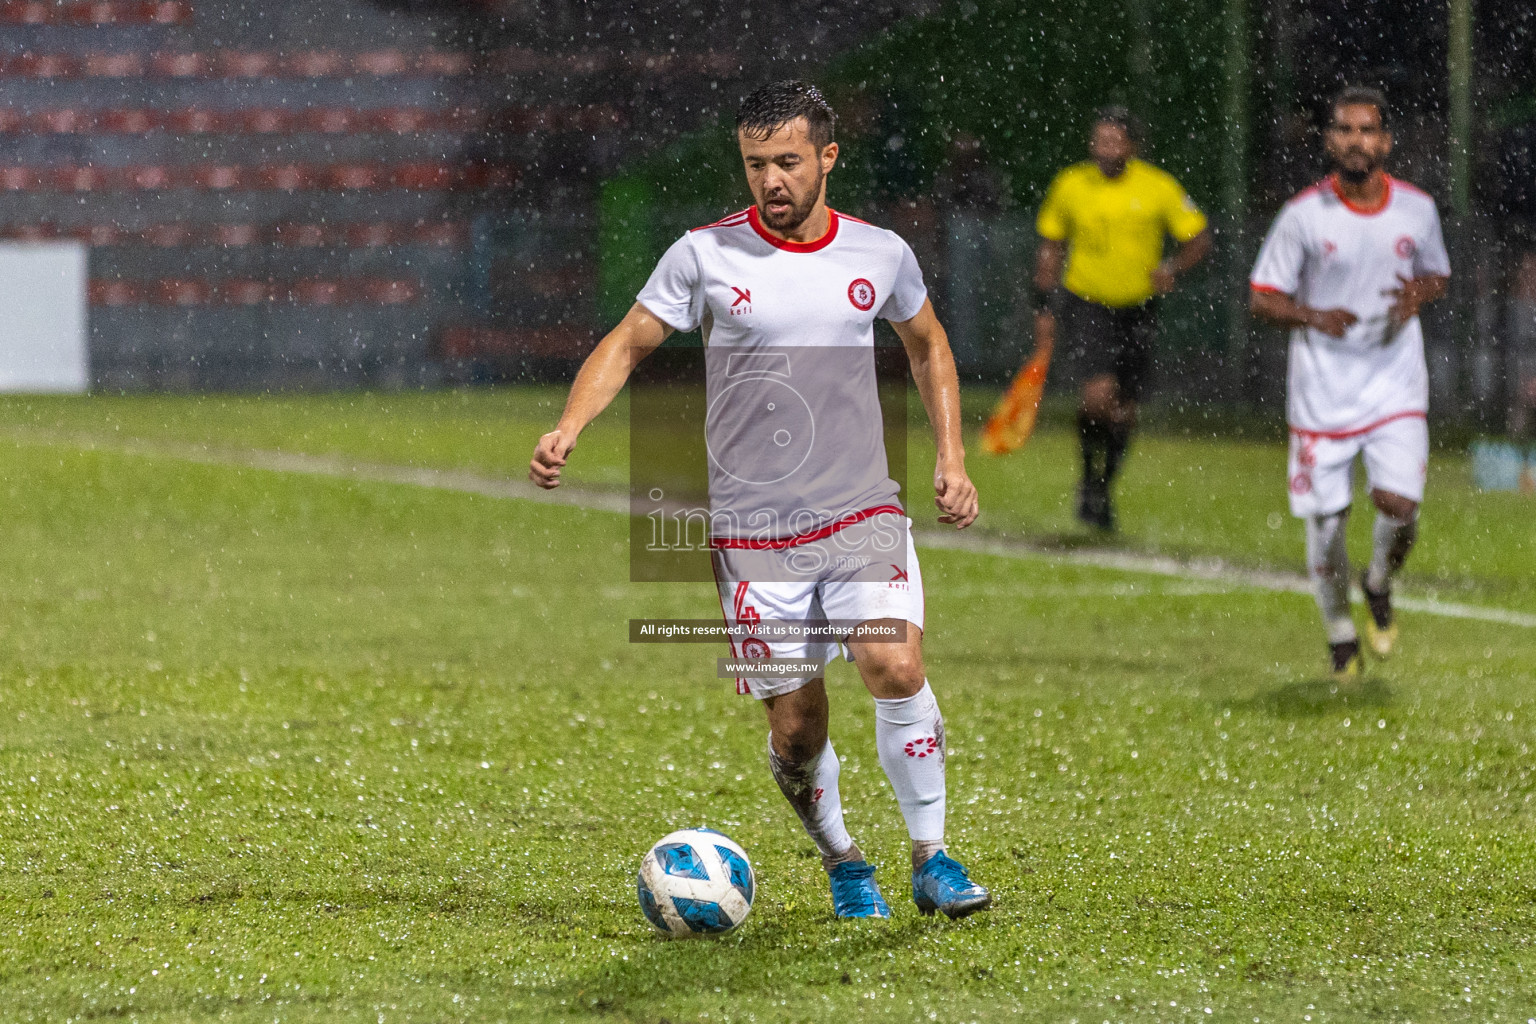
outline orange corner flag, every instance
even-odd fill
[[[1001,455],[1015,450],[1027,442],[1034,429],[1054,346],[1054,318],[1050,318],[1050,327],[1038,331],[1035,350],[1016,375],[981,432],[981,447],[990,454]]]

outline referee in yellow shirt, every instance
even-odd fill
[[[1055,177],[1037,216],[1037,334],[1056,328],[1067,359],[1086,370],[1078,418],[1083,464],[1077,514],[1082,521],[1103,530],[1115,529],[1110,485],[1125,454],[1150,365],[1158,296],[1172,291],[1179,276],[1197,264],[1209,252],[1212,242],[1206,219],[1171,175],[1137,158],[1141,134],[1139,124],[1124,107],[1107,107],[1098,112],[1089,139],[1090,160],[1066,168]],[[1173,255],[1164,259],[1165,234],[1180,243]]]

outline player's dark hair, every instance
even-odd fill
[[[834,138],[836,115],[818,88],[807,81],[795,79],[781,81],[762,86],[745,98],[739,108],[736,119],[736,128],[749,138],[765,139],[778,129],[800,117],[807,119],[810,140],[819,150],[830,144]]]
[[[1095,128],[1102,124],[1109,124],[1120,128],[1132,143],[1139,146],[1143,141],[1145,132],[1141,121],[1124,105],[1108,105],[1097,110],[1091,127]]]
[[[1373,105],[1378,111],[1383,127],[1388,123],[1389,113],[1386,95],[1380,88],[1352,85],[1345,87],[1335,94],[1329,108],[1329,124],[1333,119],[1334,114],[1341,106],[1358,105]]]

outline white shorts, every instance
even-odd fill
[[[1288,467],[1290,509],[1294,516],[1305,518],[1341,512],[1353,502],[1353,465],[1356,454],[1363,455],[1369,487],[1398,494],[1417,502],[1423,500],[1429,444],[1426,420],[1421,412],[1397,416],[1363,431],[1334,433],[1316,432],[1291,427]]]
[[[924,597],[920,570],[912,539],[910,519],[894,514],[882,514],[821,539],[776,550],[717,549],[712,554],[721,607],[728,626],[748,626],[756,622],[803,623],[859,623],[882,619],[903,620],[921,629],[924,621]],[[750,636],[732,643],[731,657],[746,659],[803,659],[825,665],[841,654],[849,661],[854,660],[842,637],[824,636],[809,640],[779,639],[768,641]],[[738,677],[737,692],[764,699],[793,691],[824,674],[824,670],[797,677]],[[880,536],[890,538],[890,543],[874,543]]]

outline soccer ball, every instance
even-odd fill
[[[743,849],[719,831],[705,828],[680,830],[663,837],[645,856],[639,872],[637,888],[642,913],[658,929],[672,936],[682,937],[725,933],[737,927],[749,914],[755,891],[754,872]]]

